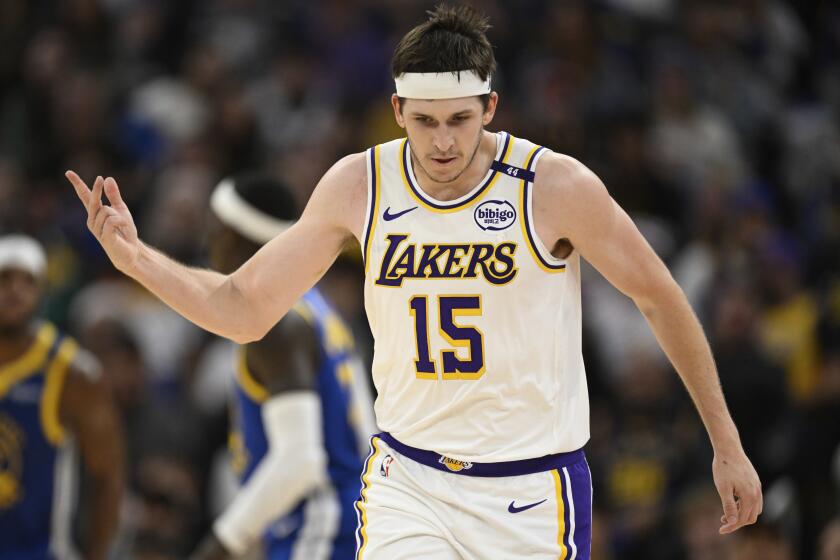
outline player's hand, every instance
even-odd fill
[[[713,475],[714,481],[721,498],[724,512],[721,521],[722,525],[719,531],[721,535],[731,533],[744,526],[755,523],[763,508],[763,500],[760,481],[754,468],[744,452],[740,450],[730,454],[716,454],[713,463]]]
[[[129,271],[136,263],[141,246],[133,219],[121,196],[116,181],[110,177],[104,179],[100,176],[94,181],[93,188],[89,189],[85,182],[73,171],[67,171],[65,175],[72,185],[87,211],[87,226],[102,246],[115,267],[124,272]],[[102,199],[103,190],[110,205],[103,204]]]

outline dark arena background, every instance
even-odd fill
[[[506,130],[580,159],[597,173],[666,263],[689,297],[711,341],[725,395],[748,454],[763,481],[765,507],[759,522],[724,538],[718,534],[721,505],[711,479],[712,450],[696,412],[637,309],[588,266],[584,272],[584,348],[591,402],[592,437],[586,448],[595,481],[593,559],[838,560],[840,550],[840,5],[829,1],[491,0],[471,2],[490,17],[499,70],[493,81],[501,105],[490,130]],[[401,135],[390,108],[390,57],[396,42],[434,4],[411,0],[3,0],[0,4],[0,234],[23,232],[43,242],[48,254],[48,285],[41,314],[72,334],[101,360],[122,416],[127,452],[126,490],[113,558],[160,560],[187,557],[230,495],[226,452],[230,346],[177,316],[113,268],[86,226],[84,210],[62,173],[73,168],[88,182],[101,172],[116,177],[144,240],[184,263],[205,266],[209,192],[222,177],[259,169],[287,181],[302,206],[319,178],[337,158]],[[363,306],[359,247],[350,247],[322,281],[324,291],[352,326],[367,361],[373,351]],[[78,536],[89,521],[82,510],[73,516]]]

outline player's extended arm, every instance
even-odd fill
[[[269,445],[268,452],[246,483],[242,486],[232,502],[216,521],[212,531],[202,542],[190,560],[219,560],[240,556],[261,538],[271,523],[286,514],[326,477],[327,458],[324,449],[321,420],[321,402],[315,390],[319,358],[317,340],[313,329],[298,313],[290,312],[263,339],[245,346],[248,370],[266,390],[269,395],[261,410]]]
[[[106,382],[92,357],[83,353],[69,370],[62,392],[60,412],[63,424],[73,433],[79,446],[82,460],[91,481],[91,486],[83,497],[90,513],[84,557],[88,560],[105,560],[119,524],[120,503],[123,490],[124,460],[120,420]]]
[[[645,317],[659,343],[683,381],[695,404],[707,430],[714,450],[713,477],[721,497],[724,511],[720,533],[727,533],[754,522],[762,509],[762,495],[758,476],[743,450],[737,430],[726,406],[710,347],[701,326],[684,294],[666,267],[640,233],[630,218],[612,199],[601,181],[583,165],[571,158],[548,153],[539,163],[535,191],[534,212],[538,223],[551,224],[550,239],[568,239],[576,250],[617,288],[632,299]]]
[[[266,245],[233,274],[228,275],[184,266],[143,243],[138,237],[136,226],[113,178],[97,178],[91,190],[72,170],[65,173],[88,212],[87,225],[105,250],[115,267],[139,282],[177,312],[204,329],[241,343],[260,339],[308,288],[315,284],[332,263],[348,239],[359,232],[364,218],[366,191],[366,166],[363,153],[344,158],[333,166],[319,182],[300,220],[293,226]],[[103,191],[111,205],[102,204]]]

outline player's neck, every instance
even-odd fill
[[[454,180],[447,182],[438,182],[425,172],[421,166],[417,164],[413,152],[410,157],[412,169],[421,189],[431,197],[443,201],[456,199],[466,194],[476,186],[487,173],[496,155],[498,147],[497,142],[498,134],[482,130],[481,140],[474,156],[465,170]]]
[[[34,335],[33,330],[29,325],[21,327],[12,327],[0,328],[0,367],[15,360],[24,354],[34,341]]]

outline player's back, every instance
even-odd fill
[[[367,380],[353,346],[353,338],[346,326],[317,290],[312,288],[292,309],[311,325],[317,337],[319,360],[316,384],[322,412],[323,439],[328,463],[329,484],[318,489],[295,506],[289,514],[278,520],[270,527],[266,539],[268,558],[289,558],[294,550],[308,558],[332,557],[336,558],[353,557],[356,521],[353,504],[359,493],[359,478],[370,435],[375,429]],[[234,467],[243,483],[247,481],[269,449],[260,406],[269,396],[247,368],[244,350],[240,349],[237,371],[236,403],[231,444],[234,457]],[[332,547],[332,553],[324,547]]]
[[[75,342],[59,333],[53,325],[46,323],[40,327],[34,342],[19,359],[0,366],[0,559],[31,560],[49,558],[56,554],[57,539],[67,536],[66,527],[58,526],[69,523],[69,511],[59,511],[59,501],[67,498],[67,488],[61,487],[63,469],[59,466],[67,464],[69,448],[63,446],[64,436],[59,419],[59,401],[66,374],[77,348]]]

